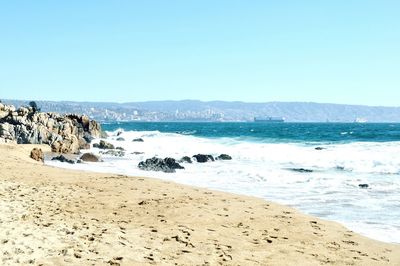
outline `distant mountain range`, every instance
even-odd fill
[[[305,102],[277,102],[255,103],[235,102],[213,101],[207,102],[192,100],[185,100],[183,101],[155,101],[122,103],[100,102],[36,101],[37,105],[44,111],[48,112],[71,113],[76,113],[87,114],[92,118],[102,122],[115,121],[228,121],[253,121],[254,117],[272,116],[277,117],[284,117],[287,122],[352,122],[356,121],[369,122],[400,122],[400,107],[387,107],[333,104]],[[13,100],[3,100],[2,101],[16,106],[27,105],[29,101]]]

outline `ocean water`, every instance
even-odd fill
[[[170,180],[180,183],[224,191],[254,196],[292,206],[306,213],[326,219],[340,222],[352,230],[372,238],[388,242],[400,243],[400,124],[364,124],[350,123],[344,124],[324,123],[144,123],[112,123],[102,125],[109,135],[107,141],[126,149],[126,155],[122,157],[102,155],[104,162],[69,165],[53,161],[46,162],[52,165],[77,169],[154,177]],[[184,156],[191,156],[199,153],[218,155],[226,152],[234,158],[230,161],[218,161],[205,163],[181,164],[186,168],[175,173],[148,172],[140,170],[137,166],[140,161],[154,156],[180,158]],[[305,172],[292,171],[300,168],[312,170]],[[145,142],[131,142],[136,138],[142,138]],[[98,153],[102,151],[92,147],[91,152]],[[368,184],[368,188],[360,188],[359,184]],[[117,137],[123,137],[126,141],[117,141]]]

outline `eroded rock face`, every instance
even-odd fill
[[[0,104],[0,136],[1,142],[7,142],[14,141],[20,144],[49,144],[54,152],[65,153],[78,153],[80,149],[88,148],[88,143],[90,143],[91,139],[101,137],[102,133],[100,125],[95,121],[90,120],[88,116],[72,114],[63,115],[55,113],[50,113],[36,112],[30,107],[21,107],[18,109],[11,105]]]
[[[43,162],[44,160],[44,155],[43,151],[39,148],[35,148],[31,150],[30,156],[31,158],[37,161],[39,161]]]

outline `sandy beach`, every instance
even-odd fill
[[[0,210],[0,244],[1,248],[0,259],[2,265],[26,264],[41,265],[325,265],[400,265],[400,245],[384,243],[363,237],[334,222],[326,221],[303,214],[291,208],[254,198],[196,188],[154,179],[111,174],[102,174],[61,169],[47,166],[28,158],[33,146],[49,152],[49,146],[1,144],[0,149]]]

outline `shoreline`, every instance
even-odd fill
[[[294,209],[257,198],[198,188],[154,178],[130,177],[123,175],[77,171],[44,165],[29,158],[29,152],[34,147],[40,147],[45,151],[50,147],[42,145],[26,145],[0,144],[1,185],[0,195],[3,212],[0,221],[4,229],[0,236],[3,252],[0,256],[3,264],[28,263],[49,265],[83,263],[101,265],[119,264],[124,265],[153,265],[157,264],[200,265],[294,265],[298,264],[317,265],[325,264],[344,265],[400,265],[400,245],[373,240],[353,232],[338,223],[324,220],[302,213]]]

